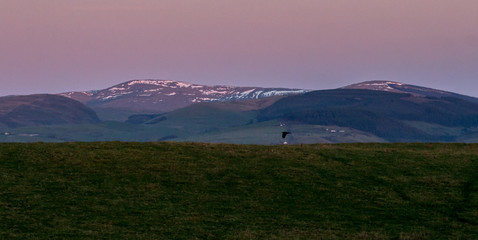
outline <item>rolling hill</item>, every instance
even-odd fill
[[[38,95],[15,96],[0,97],[0,123],[9,127],[39,126],[44,125],[70,124],[91,123],[98,123],[99,120],[95,112],[80,102],[64,97],[56,95],[44,94],[36,94]]]
[[[478,103],[478,98],[441,90],[419,86],[401,83],[399,82],[374,80],[376,81],[367,81],[343,87],[343,89],[359,89],[381,91],[410,94],[414,96],[421,97],[438,97],[436,98],[449,97],[456,98],[476,103]]]
[[[336,89],[332,90],[316,91],[296,96],[292,96],[279,100],[272,105],[262,110],[258,117],[258,121],[267,121],[273,119],[280,119],[284,121],[309,124],[342,126],[368,132],[391,141],[454,141],[453,136],[442,135],[428,132],[411,124],[419,122],[433,124],[447,128],[461,128],[465,132],[478,127],[478,104],[454,97],[442,97],[418,96],[410,94],[392,92],[357,89]]]

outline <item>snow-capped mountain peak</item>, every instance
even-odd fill
[[[221,101],[225,101],[247,99],[257,99],[266,97],[287,95],[304,93],[308,90],[297,89],[277,88],[243,87],[225,86],[220,85],[212,86],[202,85],[170,80],[145,79],[141,80],[133,80],[116,85],[109,88],[97,91],[75,92],[62,93],[61,95],[78,100],[92,106],[110,108],[144,109],[158,111],[169,111],[195,103],[200,102]]]
[[[402,92],[395,87],[404,85],[403,83],[391,81],[376,80],[374,81],[368,81],[350,85],[343,88],[346,89],[363,89],[372,90],[383,91],[398,92]]]
[[[398,82],[390,81],[367,81],[343,87],[343,89],[361,89],[392,92],[407,94],[420,97],[434,97],[438,98],[445,97],[451,97],[465,100],[473,102],[478,102],[477,98],[472,97],[441,90],[402,83]]]

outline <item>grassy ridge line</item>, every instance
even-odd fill
[[[268,146],[186,143],[151,143],[102,142],[98,143],[0,143],[0,238],[27,238],[31,239],[74,238],[192,239],[197,238],[238,239],[307,239],[314,238],[337,239],[472,239],[478,237],[478,144],[350,144],[286,146]]]

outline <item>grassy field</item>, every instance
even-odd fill
[[[280,144],[284,141],[281,137],[282,131],[289,131],[293,132],[285,140],[293,144],[364,142],[387,142],[385,140],[368,133],[344,127],[301,124],[290,124],[281,127],[281,121],[271,120],[273,121],[247,123],[248,119],[225,113],[223,116],[213,118],[206,116],[192,120],[189,124],[181,117],[171,116],[159,124],[133,124],[110,121],[97,124],[65,125],[58,125],[20,128],[0,130],[0,142],[68,142],[83,141],[87,142],[98,141],[133,141],[140,142],[163,141],[221,143],[275,145]],[[3,135],[3,132],[9,132],[9,135]]]
[[[188,143],[151,143],[100,142],[96,143],[0,143],[0,239],[271,239],[478,239],[478,145],[456,144],[360,144],[268,146]]]
[[[213,131],[184,138],[177,139],[177,141],[203,142],[218,143],[249,144],[274,145],[281,144],[285,141],[291,144],[333,143],[336,142],[346,143],[353,142],[385,142],[387,141],[370,134],[346,127],[330,126],[312,125],[306,124],[292,124],[285,126],[280,126],[280,121],[270,121],[255,123],[244,126],[235,127],[222,131]],[[286,139],[281,138],[282,131],[291,131],[293,134],[288,135]]]

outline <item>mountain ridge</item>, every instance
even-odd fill
[[[305,93],[309,90],[300,89],[278,88],[246,87],[240,87],[220,85],[214,85],[212,86],[188,83],[180,81],[152,79],[145,79],[141,80],[132,80],[112,86],[106,89],[80,92],[70,92],[60,93],[60,95],[74,99],[94,108],[107,108],[143,110],[158,112],[166,112],[185,107],[194,103],[218,101],[227,101],[247,99],[258,99],[275,96],[280,96]]]
[[[474,97],[443,90],[414,85],[394,81],[380,80],[373,80],[371,81],[366,81],[346,86],[338,89],[364,89],[369,90],[390,92],[411,94],[415,96],[424,97],[452,97],[474,102],[478,104],[478,98]]]

